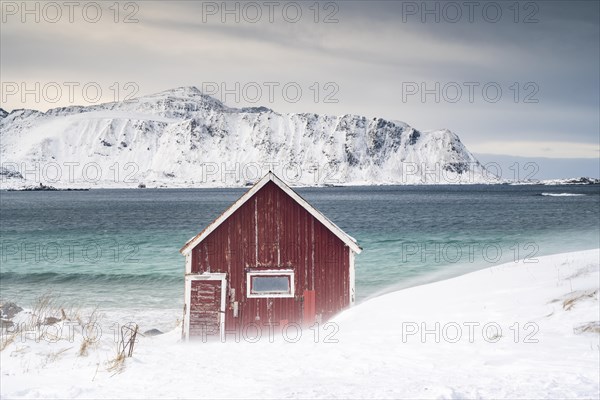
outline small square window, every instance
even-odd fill
[[[247,272],[247,294],[249,298],[258,297],[294,297],[294,273],[290,270],[269,270],[267,271],[263,271]]]

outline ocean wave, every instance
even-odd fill
[[[541,193],[541,196],[564,197],[575,196],[585,196],[585,194],[567,193]]]
[[[114,284],[119,283],[134,283],[143,284],[162,283],[160,284],[181,283],[183,280],[183,276],[176,275],[156,274],[115,274],[73,273],[41,272],[31,273],[6,272],[0,272],[0,279],[3,284],[18,283],[43,283],[48,284],[69,283],[106,284],[110,283]]]

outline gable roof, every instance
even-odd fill
[[[278,177],[270,171],[262,178],[249,190],[235,202],[224,212],[201,232],[190,240],[180,249],[180,253],[186,255],[209,235],[264,186],[269,182],[273,182],[301,206],[310,214],[324,225],[330,231],[349,247],[353,251],[358,254],[362,251],[355,239],[347,234],[294,191]]]

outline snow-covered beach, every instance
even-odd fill
[[[181,329],[176,329],[163,335],[140,337],[133,354],[120,365],[115,365],[116,344],[110,331],[81,354],[82,334],[76,327],[71,340],[51,340],[51,329],[39,343],[32,337],[15,337],[1,352],[1,398],[435,398],[598,398],[600,385],[600,309],[598,298],[600,275],[600,249],[540,257],[537,263],[510,263],[492,267],[455,278],[399,291],[368,300],[344,312],[318,329],[289,327],[284,334],[263,329],[259,338],[256,330],[249,329],[241,339],[229,334],[226,343],[180,343]]]

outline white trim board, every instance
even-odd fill
[[[305,200],[274,174],[270,171],[262,178],[249,190],[234,203],[230,207],[199,234],[190,240],[181,248],[180,252],[184,255],[186,255],[209,235],[264,186],[269,182],[273,182],[327,228],[354,252],[359,255],[362,250],[355,240],[343,231],[320,212]]]
[[[353,252],[350,252],[349,255],[349,303],[351,306],[355,304],[355,265],[354,260],[355,262],[355,256]]]

